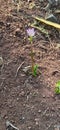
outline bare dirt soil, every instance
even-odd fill
[[[44,5],[45,8],[46,3],[42,6],[38,0],[34,1],[35,5],[34,9],[29,9],[29,3],[26,1],[21,1],[20,12],[17,12],[16,7],[12,2],[12,1],[5,0],[0,0],[0,56],[2,56],[4,61],[4,64],[2,68],[0,66],[0,130],[7,130],[6,126],[6,122],[7,120],[11,122],[14,125],[20,129],[18,130],[56,130],[56,125],[59,126],[60,124],[60,95],[56,95],[54,90],[55,88],[55,84],[59,79],[60,81],[60,46],[59,48],[60,41],[59,32],[56,28],[46,26],[46,30],[50,31],[49,39],[46,35],[39,31],[35,29],[36,35],[35,33],[35,38],[33,43],[33,47],[35,52],[35,61],[39,66],[39,67],[41,74],[35,77],[29,74],[27,74],[23,72],[23,68],[29,65],[31,65],[31,61],[29,53],[30,53],[30,44],[27,37],[26,30],[28,27],[29,23],[33,22],[34,21],[32,17],[29,17],[33,14],[39,16],[40,15],[44,16],[45,14],[44,10],[41,9]],[[21,67],[17,74],[17,70],[20,65],[21,65]],[[59,130],[58,127],[57,130]],[[27,15],[24,14],[29,14]]]

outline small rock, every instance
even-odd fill
[[[20,89],[20,86],[18,84],[17,88]]]
[[[17,98],[17,102],[19,99],[20,98]]]
[[[6,27],[9,28],[11,24],[10,23],[6,23]]]
[[[20,122],[23,124],[25,121],[25,117],[24,116],[20,116]]]
[[[39,118],[35,118],[35,121],[39,121]]]
[[[41,113],[41,110],[38,110],[38,113]]]
[[[5,116],[6,121],[8,118],[8,116]]]
[[[31,66],[27,66],[26,68],[25,66],[23,70],[26,74],[31,68]]]
[[[47,117],[51,116],[47,113],[44,115]]]
[[[25,95],[25,92],[23,91],[18,95],[23,96]]]
[[[43,95],[43,99],[44,98],[47,96]]]
[[[3,59],[4,58],[0,57],[0,67],[2,67],[3,63]]]
[[[39,118],[35,118],[36,124],[37,125],[39,125]]]
[[[31,2],[31,0],[28,0],[28,2]]]
[[[27,94],[27,102],[29,100],[29,96]]]
[[[13,106],[11,105],[9,105],[10,110]]]
[[[38,125],[39,124],[36,120],[36,125]]]
[[[60,106],[58,106],[59,111],[60,110]]]
[[[54,113],[55,111],[54,107],[53,106],[51,109]]]
[[[31,128],[31,126],[29,126],[28,129],[30,130]]]
[[[25,117],[22,117],[23,120],[25,120]]]

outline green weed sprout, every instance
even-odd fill
[[[37,74],[38,65],[35,65],[34,62],[34,54],[32,44],[33,44],[33,40],[35,33],[34,28],[31,28],[27,29],[27,32],[28,38],[31,44],[31,56],[32,68],[31,67],[32,71],[32,75],[34,76],[38,75]]]
[[[60,80],[56,83],[55,92],[56,94],[60,94]]]
[[[36,76],[37,74],[38,65],[36,65],[38,64],[34,65],[34,70],[33,73],[34,71],[33,75]]]

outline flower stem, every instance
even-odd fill
[[[34,74],[34,57],[32,45],[32,40],[31,42],[31,56],[32,68],[32,74]]]

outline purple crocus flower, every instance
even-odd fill
[[[33,37],[35,34],[34,28],[29,28],[28,30],[27,28],[27,33],[29,37]]]

